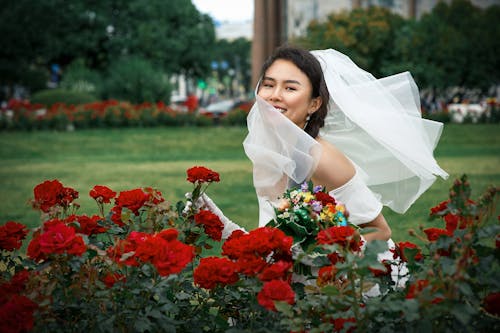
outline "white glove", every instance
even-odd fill
[[[207,209],[219,217],[219,218],[224,225],[224,228],[222,232],[222,239],[227,239],[231,235],[234,230],[240,230],[247,234],[247,232],[245,229],[232,221],[226,217],[217,205],[204,193],[193,203],[195,208],[202,209]],[[190,192],[189,195],[190,198]],[[188,196],[188,194],[185,195]]]

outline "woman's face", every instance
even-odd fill
[[[305,128],[306,119],[308,115],[316,111],[320,105],[320,98],[312,98],[312,86],[308,77],[294,64],[290,61],[281,59],[277,59],[267,70],[264,75],[259,86],[258,95],[267,101],[298,126],[301,128]]]

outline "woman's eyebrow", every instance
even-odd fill
[[[300,85],[302,84],[298,81],[296,80],[292,80],[291,79],[283,81],[286,83],[296,84]],[[270,77],[264,76],[262,80],[267,80],[275,82],[277,81],[275,79]]]

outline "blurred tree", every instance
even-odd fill
[[[443,1],[438,3],[431,12],[423,15],[418,21],[405,19],[382,8],[374,7],[329,15],[327,22],[312,21],[305,37],[292,41],[309,49],[334,48],[348,55],[362,68],[372,73],[377,77],[387,76],[402,71],[410,71],[415,78],[419,86],[441,88],[452,86],[462,86],[486,89],[500,82],[500,66],[498,54],[500,47],[500,25],[498,21],[500,14],[500,6],[494,5],[483,9],[473,6],[469,0],[454,0],[449,3]]]
[[[239,38],[230,41],[225,39],[218,40],[213,51],[212,60],[218,64],[222,64],[225,63],[226,65],[217,67],[218,75],[221,79],[222,78],[233,73],[233,75],[239,76],[240,83],[243,85],[246,91],[250,91],[251,75],[251,41],[244,38]]]
[[[35,69],[48,71],[51,64],[56,63],[63,68],[77,58],[83,58],[86,66],[103,71],[122,56],[137,56],[147,59],[160,69],[168,73],[184,73],[190,75],[200,75],[210,72],[210,59],[206,55],[206,51],[211,49],[215,42],[215,30],[211,19],[206,15],[199,13],[191,1],[181,0],[111,0],[107,1],[89,0],[46,0],[42,1],[20,0],[3,0],[0,9],[0,34],[2,38],[2,46],[0,50],[0,85],[9,86],[19,83],[23,84],[22,74]]]
[[[414,74],[420,85],[441,88],[452,86],[476,87],[485,89],[500,81],[499,71],[500,67],[498,52],[500,48],[500,26],[497,21],[500,16],[500,6],[492,6],[485,9],[481,9],[474,6],[467,0],[455,0],[448,4],[441,2],[429,13],[422,16],[420,20],[399,31],[397,35],[394,49],[395,57],[399,58],[400,62],[386,68],[386,72],[392,71],[406,67]]]
[[[334,48],[347,55],[362,68],[370,72],[378,77],[382,74],[382,68],[384,63],[394,61],[392,50],[394,46],[394,37],[396,33],[404,24],[404,20],[401,16],[397,15],[382,7],[371,7],[367,9],[356,9],[349,12],[343,12],[335,14],[331,14],[326,22],[321,22],[313,21],[309,26],[307,32],[306,37],[291,41],[309,49],[313,49]]]
[[[213,23],[209,16],[199,13],[191,1],[181,0],[114,0],[109,9],[111,16],[108,28],[108,39],[106,44],[111,60],[122,55],[137,55],[145,58],[160,66],[168,73],[178,73],[182,71],[189,76],[207,74],[210,69],[210,60],[206,53],[213,48],[215,43],[215,31]]]
[[[162,101],[169,103],[171,88],[167,78],[164,74],[156,69],[151,62],[138,56],[123,56],[111,65],[104,82],[103,93],[105,99],[111,99],[126,100],[137,104],[145,102],[153,102]]]

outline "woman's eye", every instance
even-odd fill
[[[286,90],[290,91],[294,91],[297,89],[294,87],[286,87]]]

